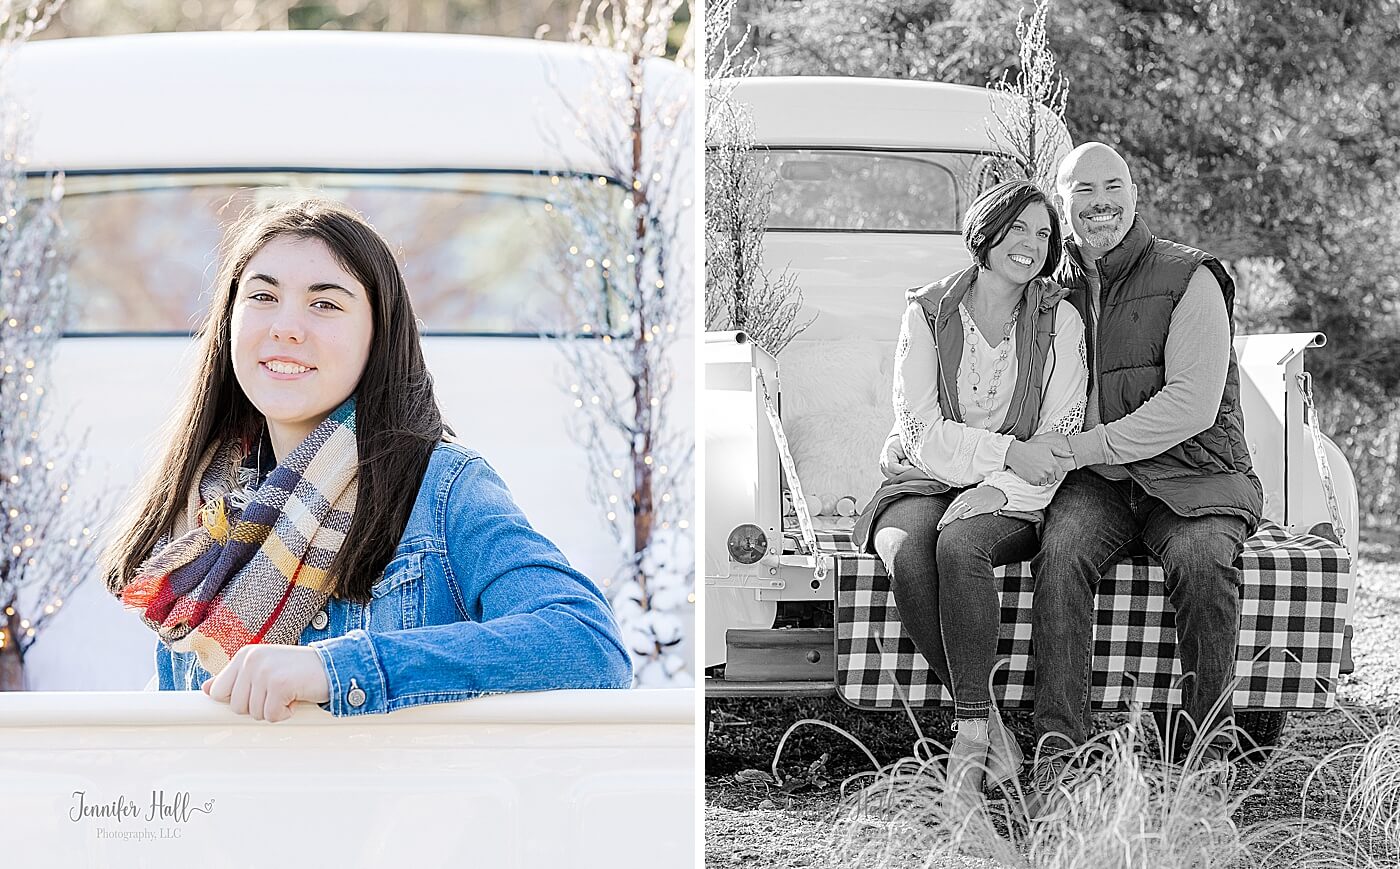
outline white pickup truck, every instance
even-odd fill
[[[915,705],[952,705],[901,628],[884,567],[875,556],[857,553],[849,538],[854,516],[879,484],[878,454],[894,420],[890,398],[894,344],[907,290],[967,266],[959,222],[997,146],[989,130],[994,115],[991,92],[980,88],[900,81],[807,77],[743,79],[734,99],[749,106],[775,182],[772,212],[764,238],[766,266],[792,269],[805,298],[798,322],[816,318],[776,359],[738,333],[708,333],[704,344],[706,428],[706,696],[835,694],[861,709],[899,709],[902,695]],[[1246,549],[1236,709],[1256,742],[1276,739],[1287,710],[1331,707],[1348,655],[1357,515],[1354,481],[1338,448],[1310,426],[1303,352],[1326,342],[1320,333],[1236,337],[1249,448],[1264,489],[1266,525]],[[1174,629],[1158,563],[1135,557],[1110,570],[1101,586],[1095,632],[1094,706],[1101,709],[1179,704]],[[999,651],[1011,664],[998,673],[998,698],[1005,708],[1029,708],[1032,698],[1029,563],[1000,568],[1004,621]],[[801,528],[790,502],[799,487],[814,516],[810,533]],[[1329,466],[1340,522],[1334,522],[1324,493],[1321,455]],[[775,429],[793,461],[784,468]],[[766,403],[778,411],[780,426],[769,425]]]
[[[562,355],[541,333],[580,327],[566,322],[546,203],[556,173],[601,173],[602,164],[575,133],[574,110],[588,98],[600,68],[599,52],[545,41],[447,35],[285,32],[166,34],[44,41],[25,45],[8,74],[34,121],[28,165],[37,186],[51,169],[64,171],[62,211],[76,317],[59,345],[48,406],[76,432],[88,431],[89,480],[124,491],[148,459],[188,372],[191,335],[206,304],[222,226],[248,204],[292,189],[325,194],[363,212],[397,251],[423,332],[425,353],[446,422],[501,473],[530,521],[596,582],[604,585],[620,561],[603,513],[592,506],[583,452],[569,433],[575,410]],[[78,690],[142,687],[152,671],[154,637],[95,581],[70,598],[25,662],[31,688]],[[676,352],[674,396],[667,410],[692,424],[694,355]],[[95,642],[109,652],[101,657],[72,655],[73,644]],[[686,76],[676,65],[660,60],[655,75]]]
[[[565,321],[544,206],[558,175],[603,171],[577,135],[572,109],[586,99],[605,55],[557,43],[468,36],[302,32],[161,35],[59,40],[26,45],[7,73],[35,123],[28,168],[37,191],[50,171],[64,172],[62,211],[77,318],[60,342],[49,386],[50,410],[76,433],[88,430],[89,485],[74,487],[75,499],[104,483],[120,491],[136,478],[187,374],[192,331],[205,304],[222,225],[245,206],[288,187],[325,194],[361,211],[398,250],[446,422],[500,471],[530,521],[601,585],[619,560],[603,516],[591,507],[583,452],[568,433],[574,403],[558,348],[540,332],[579,327]],[[26,658],[30,692],[0,696],[0,827],[14,862],[48,866],[252,865],[261,862],[315,866],[447,865],[632,867],[687,865],[695,848],[694,690],[560,692],[492,697],[343,721],[307,706],[279,726],[249,720],[197,693],[140,692],[153,670],[154,635],[113,600],[99,579],[81,585]],[[672,411],[691,425],[693,358],[679,352]],[[657,62],[654,74],[690,79],[674,64]]]

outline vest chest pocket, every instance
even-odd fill
[[[423,607],[423,569],[421,553],[409,553],[395,558],[386,567],[382,576],[371,588],[371,600],[365,609],[364,619],[369,630],[397,630],[418,627]]]

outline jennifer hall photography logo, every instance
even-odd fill
[[[215,800],[211,799],[196,804],[188,791],[169,792],[162,790],[151,790],[149,802],[139,801],[126,795],[119,795],[114,799],[99,799],[83,791],[74,791],[68,817],[74,824],[96,819],[95,831],[97,839],[145,840],[180,839],[187,823],[199,815],[207,815],[213,812]],[[135,826],[141,824],[159,823],[159,827]]]

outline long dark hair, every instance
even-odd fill
[[[965,242],[976,263],[987,269],[989,252],[1004,240],[1014,222],[1027,207],[1036,203],[1044,204],[1050,221],[1050,238],[1045,262],[1036,277],[1048,277],[1054,274],[1060,261],[1062,250],[1061,221],[1056,207],[1047,195],[1031,182],[1023,180],[1014,180],[997,185],[979,196],[969,207],[964,217],[962,230]]]
[[[188,490],[196,484],[202,458],[212,444],[236,437],[254,443],[265,422],[235,379],[231,357],[230,319],[237,288],[250,257],[275,237],[318,239],[328,246],[340,264],[366,288],[373,316],[373,334],[366,366],[355,389],[358,483],[356,506],[349,533],[329,569],[337,596],[363,602],[370,600],[370,588],[392,556],[406,525],[433,449],[445,433],[441,413],[422,353],[416,321],[399,266],[386,242],[362,217],[344,206],[317,197],[266,207],[250,207],[227,229],[208,315],[195,337],[199,344],[197,368],[168,427],[165,457],[151,468],[133,494],[129,513],[103,555],[102,564],[109,590],[119,592],[186,508]]]

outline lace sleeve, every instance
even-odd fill
[[[1067,314],[1071,314],[1057,342],[1074,340],[1077,344],[1077,353],[1063,355],[1069,356],[1070,364],[1051,372],[1047,382],[1044,406],[1047,412],[1038,428],[1040,432],[1057,432],[1066,436],[1082,432],[1086,411],[1087,373],[1086,350],[1082,321],[1067,303],[1061,303]]]
[[[930,426],[911,408],[906,389],[904,374],[911,344],[910,319],[907,315],[903,320],[895,354],[893,385],[893,404],[902,447],[910,462],[926,474],[931,473],[922,458],[922,448]]]
[[[1082,432],[1086,406],[1086,399],[1079,399],[1069,410],[1050,425],[1049,430],[1068,436]]]

